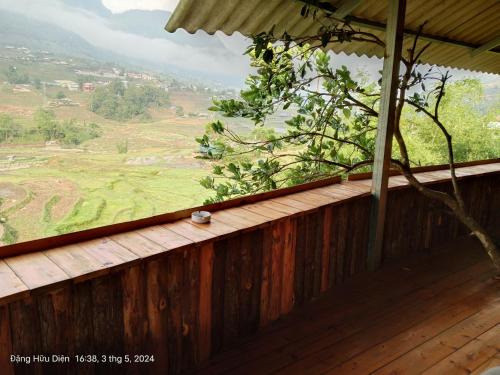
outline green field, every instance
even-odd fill
[[[198,180],[209,173],[210,166],[205,162],[194,157],[198,147],[194,137],[203,134],[207,120],[196,117],[178,117],[169,108],[152,112],[152,120],[144,123],[129,122],[123,123],[106,120],[87,110],[86,101],[89,95],[77,92],[64,92],[68,97],[79,103],[79,107],[61,107],[54,109],[58,119],[74,119],[97,122],[103,131],[101,137],[86,142],[74,148],[65,148],[59,145],[47,145],[43,142],[32,144],[0,144],[0,238],[3,244],[18,242],[120,222],[127,221],[200,205],[207,196],[207,191],[199,185]],[[7,113],[21,123],[30,125],[34,112],[44,101],[43,94],[35,90],[25,93],[13,93],[12,87],[0,84],[0,113]],[[186,111],[205,111],[211,99],[204,95],[183,93],[178,95],[172,94],[171,99],[173,105],[183,105]],[[119,153],[117,145],[126,143],[128,149],[126,153]]]

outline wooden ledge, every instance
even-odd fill
[[[56,288],[66,283],[76,283],[136,264],[152,257],[166,256],[173,251],[182,251],[199,247],[207,243],[260,227],[266,226],[286,217],[304,215],[325,206],[344,204],[349,201],[369,197],[372,180],[365,179],[331,184],[268,199],[239,206],[215,211],[211,224],[196,224],[185,218],[169,223],[156,225],[81,242],[37,252],[0,259],[0,304],[4,304],[32,293],[37,293],[48,288]],[[474,177],[500,173],[500,163],[487,164],[458,168],[457,175],[461,178]],[[419,180],[428,184],[439,183],[450,179],[449,171],[426,171],[416,175]],[[401,176],[392,176],[390,180],[390,189],[400,189],[408,186],[408,182]]]

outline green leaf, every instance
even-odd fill
[[[346,118],[350,118],[351,114],[351,110],[348,108],[343,108],[343,113]]]

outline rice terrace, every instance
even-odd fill
[[[203,132],[208,119],[207,111],[212,93],[197,93],[193,87],[184,87],[169,93],[168,104],[161,107],[148,109],[148,119],[135,118],[123,121],[105,118],[89,110],[89,101],[92,94],[59,87],[45,87],[37,89],[32,85],[22,85],[3,82],[0,86],[1,119],[4,123],[16,123],[24,133],[0,144],[0,236],[2,244],[7,244],[80,230],[101,225],[125,221],[197,205],[203,202],[206,192],[197,181],[208,172],[204,162],[194,157],[198,147],[195,138]],[[54,115],[56,122],[75,120],[99,125],[99,136],[76,145],[64,144],[57,140],[46,140],[34,134],[37,127],[34,117],[38,109],[44,107]],[[18,64],[18,69],[32,72],[51,63],[33,63]],[[0,71],[4,72],[11,63],[4,60],[0,62]],[[65,102],[57,102],[56,96],[64,96]],[[59,68],[63,77],[68,68]]]

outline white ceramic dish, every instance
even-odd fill
[[[196,223],[209,223],[211,218],[211,216],[210,212],[206,211],[193,211],[191,215],[191,220]]]

